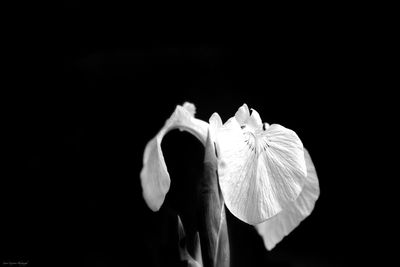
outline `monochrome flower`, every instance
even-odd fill
[[[245,222],[255,226],[262,238],[267,249],[271,249],[296,227],[306,217],[310,214],[319,195],[319,187],[317,175],[309,154],[304,148],[300,139],[295,132],[278,124],[263,123],[258,112],[254,110],[250,112],[246,104],[242,105],[233,117],[224,124],[217,112],[210,117],[209,123],[195,118],[195,106],[189,102],[181,106],[177,106],[174,112],[154,138],[150,140],[146,146],[143,159],[143,167],[140,175],[144,198],[148,206],[154,211],[159,210],[170,187],[170,179],[161,149],[161,142],[166,133],[176,128],[189,132],[198,138],[202,144],[206,145],[207,136],[215,146],[217,177],[225,205],[233,215]]]

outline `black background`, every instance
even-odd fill
[[[376,208],[364,198],[364,185],[373,183],[371,176],[362,174],[359,170],[368,166],[368,159],[364,159],[365,136],[359,134],[361,128],[374,119],[368,112],[370,94],[368,89],[375,81],[368,70],[374,56],[370,53],[368,26],[355,22],[341,24],[341,20],[323,13],[311,19],[256,21],[245,27],[240,21],[204,26],[207,18],[189,13],[181,21],[172,15],[141,17],[141,9],[128,5],[73,2],[65,3],[64,13],[65,23],[62,33],[62,46],[55,56],[63,61],[51,93],[36,95],[30,111],[24,114],[24,156],[22,167],[31,178],[20,190],[28,192],[32,184],[49,186],[56,197],[62,197],[61,205],[50,206],[62,214],[60,227],[50,227],[55,238],[63,244],[59,263],[69,262],[74,266],[174,266],[177,256],[176,211],[187,212],[193,205],[194,182],[189,181],[201,171],[203,147],[195,138],[185,132],[173,131],[164,138],[163,147],[172,182],[171,189],[161,210],[154,214],[143,201],[139,177],[145,145],[159,130],[178,104],[188,101],[197,105],[197,117],[207,121],[213,112],[218,112],[224,121],[230,118],[243,103],[257,110],[265,123],[278,123],[295,130],[312,156],[319,178],[321,195],[312,214],[270,252],[265,250],[261,239],[252,227],[227,214],[231,240],[232,266],[348,266],[374,256],[368,253],[375,237],[369,211]],[[40,238],[33,226],[18,220],[8,244],[9,260],[31,259],[36,255],[34,243]],[[15,216],[15,206],[28,216],[36,217],[36,201],[26,198],[11,201],[10,210]],[[50,182],[39,182],[43,176],[51,176]],[[195,27],[187,24],[195,21]],[[51,220],[45,225],[53,225]]]

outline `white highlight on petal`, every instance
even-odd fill
[[[228,209],[238,218],[250,224],[258,224],[276,215],[298,197],[301,191],[306,174],[306,170],[303,147],[302,143],[295,132],[277,124],[273,124],[263,131],[261,119],[258,113],[253,109],[251,116],[246,119],[248,107],[244,104],[233,117],[215,131],[219,154],[218,171],[221,189]]]
[[[291,203],[283,210],[275,216],[264,222],[254,226],[262,237],[265,245],[268,250],[273,249],[281,240],[298,226],[300,222],[310,215],[320,194],[319,184],[315,168],[308,151],[304,148],[304,154],[307,170],[307,176],[304,183],[303,189],[299,196],[295,201]]]
[[[151,210],[156,211],[160,208],[170,187],[170,179],[161,148],[161,143],[164,136],[170,131],[174,129],[179,129],[182,131],[187,131],[197,137],[204,145],[207,137],[208,124],[204,121],[194,118],[195,110],[195,106],[192,104],[187,102],[182,106],[177,106],[174,112],[154,138],[149,141],[145,148],[143,159],[143,167],[140,174],[142,188],[145,201]]]

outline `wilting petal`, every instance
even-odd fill
[[[263,132],[260,116],[253,110],[254,116],[249,118],[247,122],[252,126],[250,130],[242,129],[235,117],[227,121],[223,126],[216,130],[219,156],[218,169],[221,189],[228,209],[238,218],[250,224],[258,224],[272,217],[278,213],[291,202],[297,198],[301,191],[306,174],[303,146],[296,133],[280,125],[272,125]]]
[[[171,117],[167,120],[164,126],[153,139],[150,140],[146,146],[143,159],[143,167],[140,174],[143,196],[147,204],[151,210],[156,211],[160,208],[170,187],[170,178],[164,159],[161,148],[161,142],[166,133],[174,129],[178,129],[190,132],[200,140],[204,145],[206,140],[208,127],[208,123],[198,119],[194,118],[195,108],[193,104],[186,103],[182,106],[177,106]]]
[[[319,196],[320,191],[319,188],[319,184],[315,168],[308,152],[305,148],[304,153],[307,170],[307,176],[304,183],[303,189],[299,196],[296,200],[275,216],[264,222],[255,226],[258,232],[262,236],[265,245],[268,250],[270,250],[295,228],[299,225],[299,223],[311,213],[314,207],[315,203]]]

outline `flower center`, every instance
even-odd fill
[[[255,153],[256,155],[260,154],[264,151],[269,147],[269,143],[267,139],[262,136],[263,129],[262,131],[262,129],[254,131],[249,129],[245,129],[243,132],[245,138],[245,142],[249,149]]]

